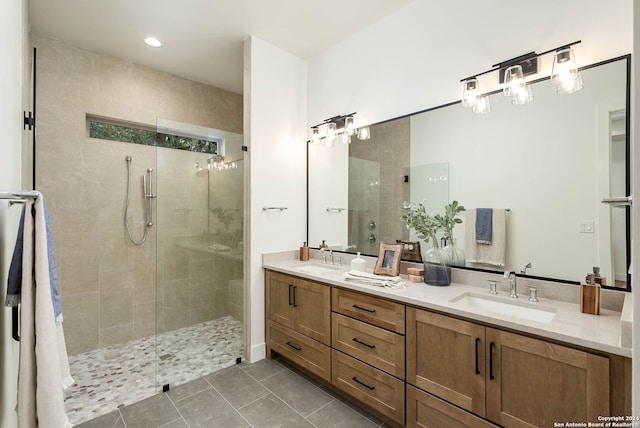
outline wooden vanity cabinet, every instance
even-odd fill
[[[486,328],[487,376],[486,380],[487,408],[487,418],[506,427],[540,427],[553,426],[553,422],[568,421],[598,422],[598,416],[610,415],[610,371],[608,358],[549,342],[491,328]]]
[[[271,351],[276,352],[327,381],[331,381],[331,317],[331,286],[276,272],[266,271],[265,303],[266,319],[265,331],[267,352],[267,357],[271,358]]]
[[[407,381],[419,388],[445,400],[461,408],[483,417],[486,415],[485,401],[485,328],[473,323],[413,308],[407,308]]]
[[[407,384],[406,389],[406,416],[407,422],[406,426],[412,428],[416,427],[425,428],[495,428],[498,426],[421,390],[411,385]]]
[[[290,328],[302,334],[330,346],[331,336],[330,331],[331,290],[330,286],[275,272],[267,271],[266,278],[266,290],[265,294],[266,304],[266,315],[268,319]]]
[[[583,351],[441,315],[414,308],[407,308],[407,382],[428,393],[504,427],[534,427],[551,426],[558,421],[597,421],[598,415],[610,415],[610,396],[609,359]],[[408,401],[407,408],[415,405]]]

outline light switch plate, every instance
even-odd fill
[[[583,220],[579,220],[578,223],[578,233],[594,233],[594,221]]]

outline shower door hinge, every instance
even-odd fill
[[[32,112],[28,112],[24,111],[24,114],[23,129],[26,129],[28,126],[28,130],[32,130],[35,126],[35,117]]]
[[[246,152],[248,151],[248,147],[243,145],[242,147],[242,151]]]

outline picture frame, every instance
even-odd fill
[[[410,261],[415,262],[422,263],[423,261],[421,254],[420,241],[410,241],[396,240],[396,244],[402,244],[403,246],[402,259],[406,261]]]
[[[381,242],[379,248],[379,253],[373,273],[379,275],[398,276],[400,271],[400,263],[402,256],[403,244],[392,244]]]

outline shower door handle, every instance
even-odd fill
[[[18,306],[14,306],[13,308],[12,306],[12,336],[14,340],[18,342],[20,341],[19,330],[19,308]]]

